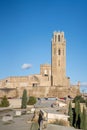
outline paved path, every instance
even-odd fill
[[[32,123],[27,123],[29,119],[33,118],[32,117],[32,114],[24,115],[23,115],[19,117],[14,117],[12,122],[8,124],[7,124],[3,122],[2,121],[2,116],[6,114],[4,113],[0,113],[0,130],[30,130],[31,124]],[[11,114],[10,112],[9,114]]]
[[[72,127],[68,127],[56,125],[49,124],[45,130],[77,130],[79,129],[75,129]]]

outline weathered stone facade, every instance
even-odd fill
[[[40,65],[40,74],[38,74],[26,76],[9,77],[5,79],[1,80],[0,81],[0,97],[1,97],[5,95],[9,97],[21,97],[24,89],[26,89],[29,96],[43,97],[52,96],[60,97],[64,97],[68,95],[74,96],[78,94],[79,94],[79,84],[73,87],[70,84],[70,78],[66,77],[66,41],[64,36],[64,32],[54,32],[52,40],[52,44],[51,61],[51,65],[48,64],[44,64]]]
[[[69,87],[70,85],[69,77],[68,79],[66,76],[66,41],[64,37],[64,32],[54,32],[53,38],[52,41],[52,65],[51,63],[52,67],[52,77],[53,81],[52,84],[54,87],[55,85],[58,86],[64,86]]]

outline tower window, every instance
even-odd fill
[[[47,70],[44,70],[44,76],[48,76]]]
[[[60,35],[58,35],[58,40],[60,43]]]
[[[59,48],[58,53],[59,56],[61,54],[61,50]]]
[[[37,83],[33,83],[32,85],[33,87],[37,87]]]
[[[9,80],[6,80],[6,84],[8,81]]]

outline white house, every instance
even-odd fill
[[[44,119],[47,120],[48,123],[56,120],[61,120],[68,121],[69,116],[64,114],[59,113],[55,111],[52,112],[51,110],[40,110],[40,112],[41,112]]]

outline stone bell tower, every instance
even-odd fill
[[[66,86],[68,82],[67,83],[66,70],[66,41],[64,36],[64,32],[55,32],[53,33],[52,44],[52,50],[51,54],[52,52],[51,59],[51,74],[52,78],[51,81],[52,79],[51,84],[53,86]]]

